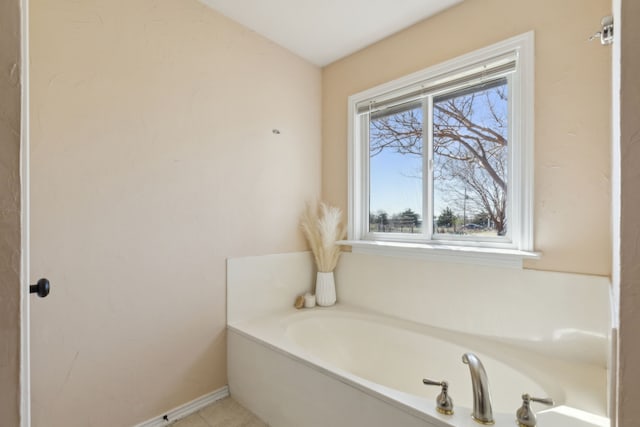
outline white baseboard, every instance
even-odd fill
[[[224,387],[193,400],[180,406],[170,410],[163,414],[136,425],[135,427],[162,427],[167,426],[198,411],[202,408],[218,400],[225,398],[229,396],[229,386],[224,386]]]

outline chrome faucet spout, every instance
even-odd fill
[[[474,420],[482,424],[487,425],[495,424],[492,412],[491,398],[489,391],[487,375],[483,365],[478,357],[472,353],[465,353],[462,357],[462,362],[469,365],[472,382],[473,392],[473,412],[472,416]]]

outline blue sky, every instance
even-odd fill
[[[422,160],[419,156],[396,153],[391,150],[384,150],[370,159],[370,210],[375,213],[379,210],[383,210],[390,214],[401,212],[409,208],[423,216],[422,207],[422,181],[421,176]]]

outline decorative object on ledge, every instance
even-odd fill
[[[311,308],[315,307],[316,303],[316,296],[312,294],[308,291],[304,296],[304,307],[307,308]]]
[[[304,295],[298,295],[295,300],[294,307],[297,309],[301,309],[304,307],[305,303],[305,299]]]
[[[319,306],[330,306],[335,304],[337,298],[336,296],[336,292],[334,276],[333,272],[318,272],[316,280],[316,301]]]
[[[342,248],[336,243],[346,237],[346,228],[342,221],[342,211],[336,207],[331,207],[321,202],[318,208],[313,204],[308,203],[301,219],[301,227],[313,254],[318,271],[316,283],[316,303],[321,306],[330,306],[336,303],[336,292],[333,272],[337,264]]]

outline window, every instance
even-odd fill
[[[359,242],[393,242],[408,243],[423,249],[444,248],[486,248],[525,251],[532,251],[533,63],[533,33],[528,33],[349,97],[350,131],[350,187],[349,238],[354,247]]]

